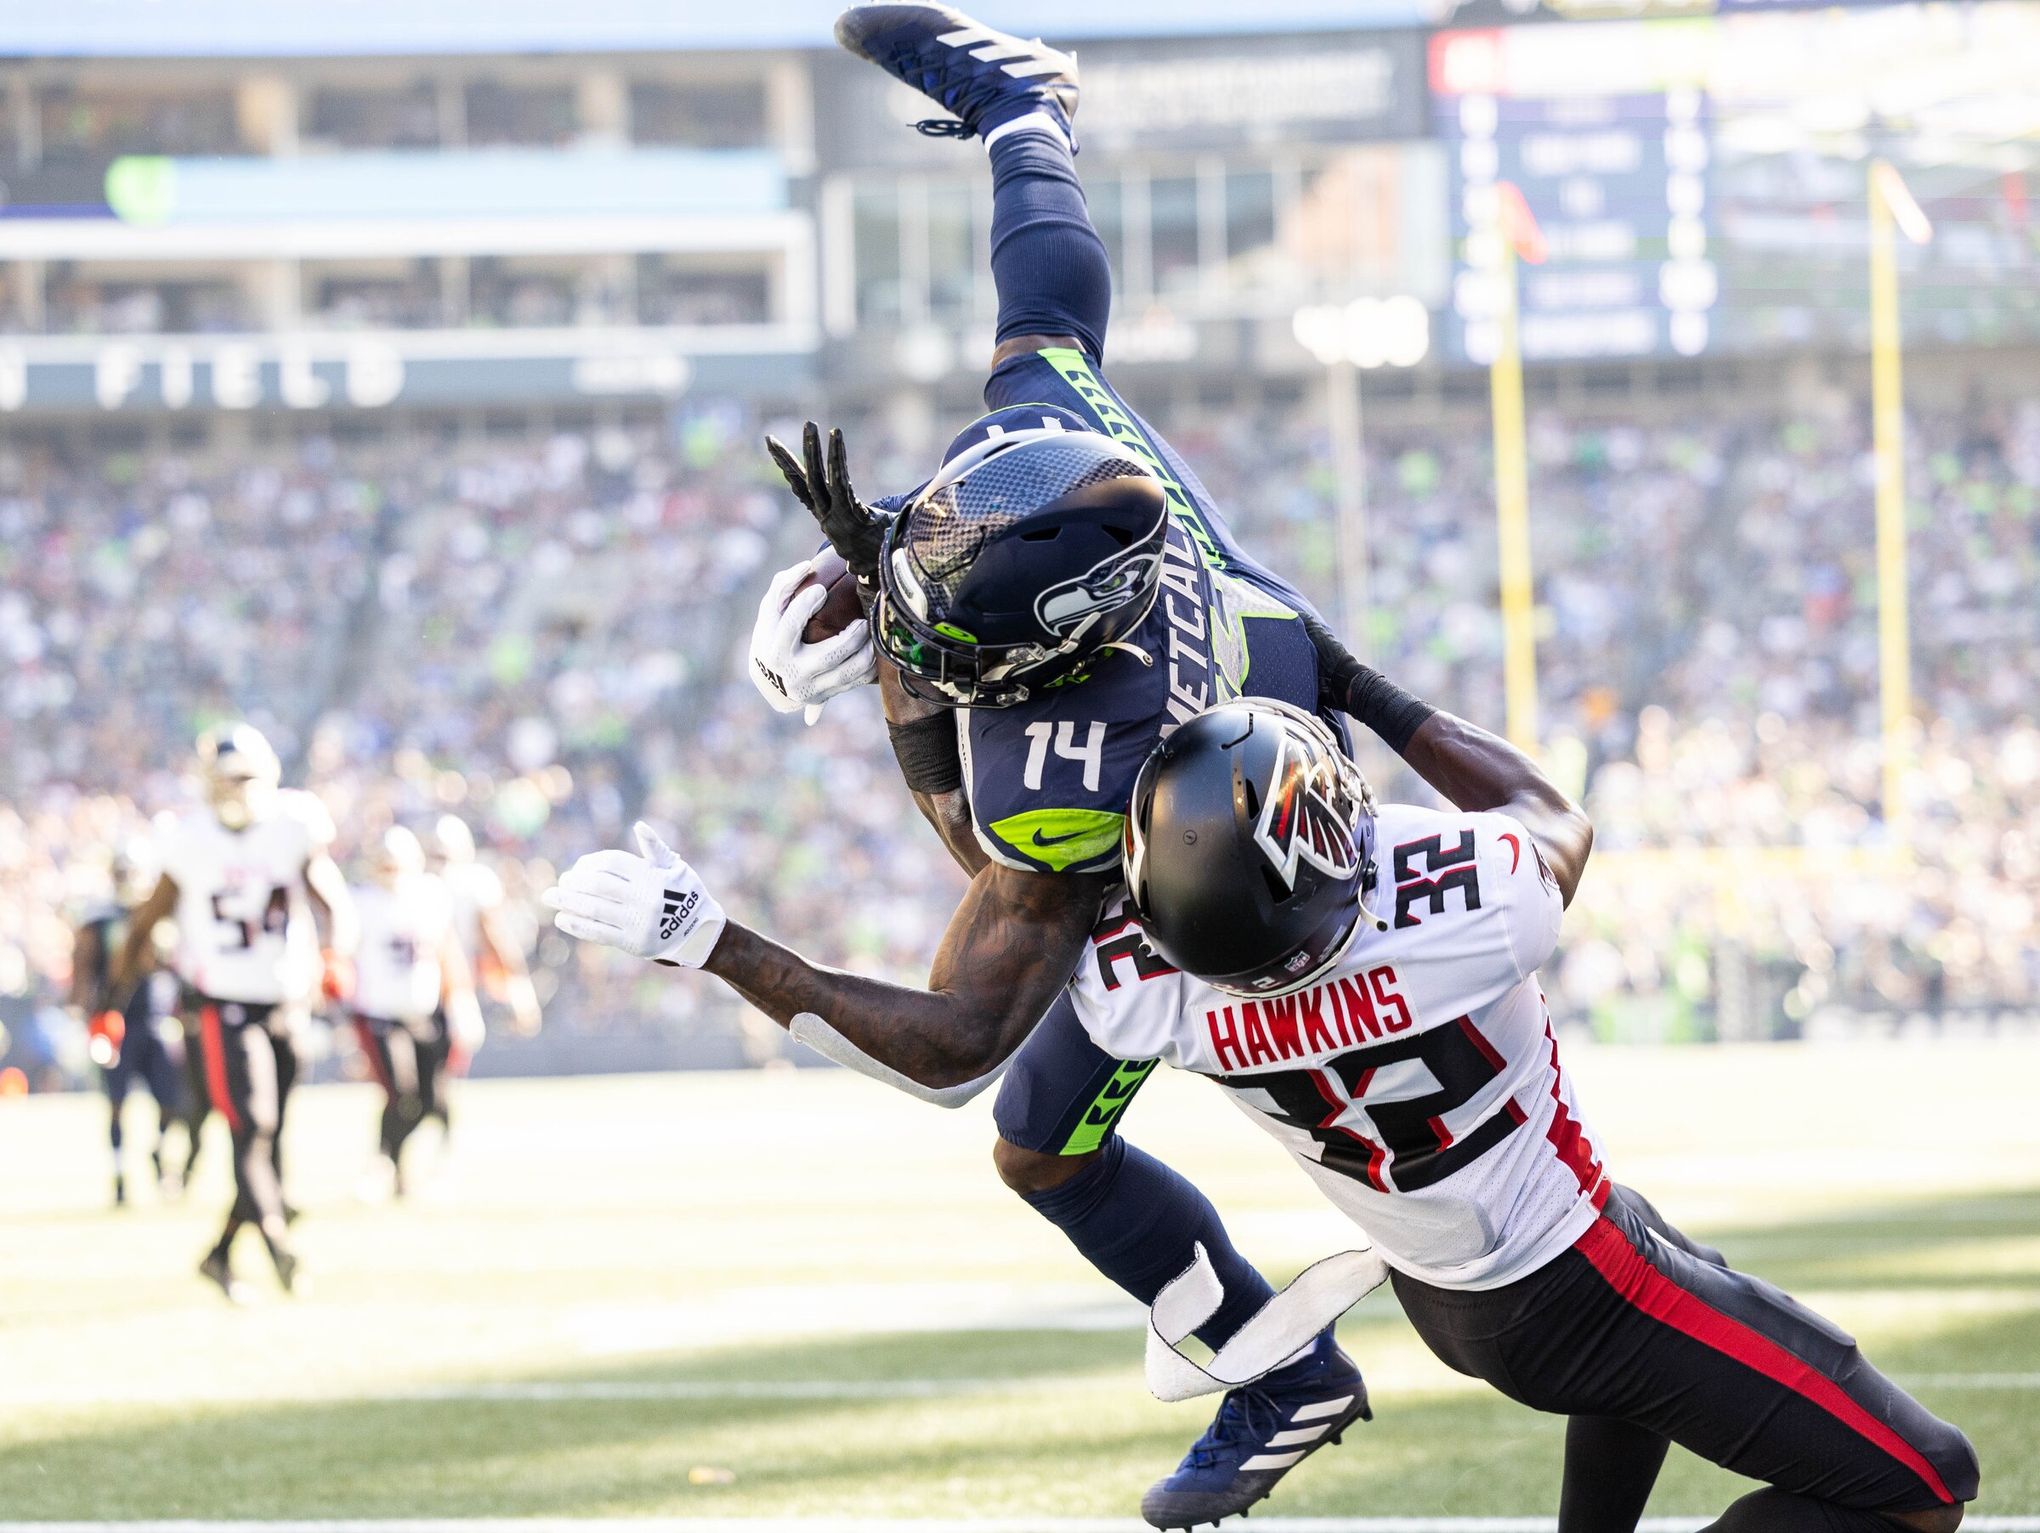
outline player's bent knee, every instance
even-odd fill
[[[1069,1181],[1094,1159],[1096,1152],[1077,1155],[1059,1155],[1024,1148],[1002,1139],[995,1140],[993,1159],[1000,1180],[1012,1191],[1023,1196],[1051,1191]]]

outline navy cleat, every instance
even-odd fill
[[[987,133],[1021,117],[1044,114],[1075,144],[1073,126],[1079,92],[1076,59],[1037,40],[1025,41],[985,26],[949,6],[935,3],[890,3],[880,0],[846,9],[836,21],[835,36],[844,49],[875,64],[956,115],[955,120],[933,119],[917,124],[926,135],[964,138]]]
[[[1241,1513],[1268,1495],[1285,1474],[1318,1448],[1339,1441],[1344,1430],[1355,1420],[1372,1420],[1365,1387],[1359,1370],[1327,1331],[1305,1357],[1225,1395],[1214,1421],[1174,1472],[1148,1489],[1140,1508],[1145,1521],[1159,1529],[1187,1529]]]

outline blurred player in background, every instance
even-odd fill
[[[354,893],[359,933],[356,986],[352,1006],[355,1033],[372,1072],[385,1093],[372,1195],[405,1195],[401,1152],[412,1133],[427,1116],[442,1117],[452,1058],[470,1056],[481,1043],[483,1024],[468,961],[456,936],[456,907],[446,882],[425,868],[425,853],[414,832],[395,825],[385,832],[373,862],[371,881]]]
[[[458,814],[442,814],[434,828],[435,870],[449,894],[455,946],[469,962],[475,991],[502,1003],[509,1010],[511,1031],[520,1036],[534,1035],[543,1024],[540,1003],[528,969],[525,934],[511,916],[503,885],[496,872],[479,859],[472,831]],[[462,1074],[473,1048],[464,1048],[441,1011],[433,1040],[435,1067],[444,1080]],[[451,1133],[448,1093],[440,1089],[425,1113],[439,1122],[443,1139]]]
[[[349,992],[356,926],[346,884],[328,852],[335,830],[322,804],[308,792],[281,789],[279,758],[261,733],[243,724],[215,728],[199,738],[198,752],[207,803],[180,816],[160,839],[158,884],[131,918],[116,983],[131,988],[143,973],[156,926],[174,913],[177,931],[175,966],[185,991],[185,1016],[194,1019],[209,1102],[227,1121],[233,1140],[236,1194],[220,1236],[199,1270],[233,1300],[241,1297],[230,1263],[231,1246],[245,1224],[259,1229],[285,1291],[293,1289],[298,1264],[289,1244],[281,1175],[280,1136],[284,1107],[298,1067],[289,1027],[291,1009],[321,988],[334,1000]]]
[[[99,1068],[109,1104],[115,1204],[121,1207],[128,1200],[123,1161],[123,1108],[130,1088],[137,1080],[147,1088],[157,1107],[157,1131],[149,1158],[163,1194],[175,1195],[188,1181],[197,1156],[203,1112],[194,1110],[183,1076],[183,1041],[175,1016],[176,978],[145,952],[140,979],[123,993],[114,983],[116,964],[125,947],[131,912],[140,902],[133,859],[124,851],[117,851],[110,866],[111,898],[80,921],[75,931],[71,1001],[87,1022],[90,1057]],[[168,1134],[174,1122],[185,1125],[186,1152],[182,1169],[172,1170],[165,1163]]]

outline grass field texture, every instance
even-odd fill
[[[308,1090],[294,1102],[287,1161],[312,1291],[283,1300],[251,1236],[239,1259],[258,1302],[234,1310],[192,1272],[229,1195],[222,1127],[184,1204],[108,1210],[103,1102],[88,1096],[0,1103],[0,1495],[6,1520],[715,1516],[1124,1518],[1203,1426],[1210,1402],[1162,1406],[1140,1384],[1141,1315],[993,1178],[986,1104],[944,1114],[840,1073],[816,1071],[465,1085],[452,1150],[408,1204],[366,1207],[353,1198],[372,1140],[375,1104],[365,1087]],[[1980,1514],[2040,1514],[2040,1045],[1923,1042],[1874,1046],[1569,1051],[1585,1111],[1618,1177],[1652,1196],[1672,1219],[1854,1330],[1873,1359],[1972,1435],[1985,1465]],[[1519,1409],[1430,1359],[1383,1289],[1347,1318],[1341,1336],[1369,1374],[1378,1419],[1294,1473],[1267,1508],[1278,1515],[1528,1515],[1554,1510],[1563,1425]],[[1273,1146],[1208,1085],[1161,1071],[1127,1115],[1128,1136],[1198,1180],[1226,1213],[1237,1242],[1279,1279],[1355,1238]],[[1675,1450],[1650,1511],[1708,1516],[1747,1486]]]

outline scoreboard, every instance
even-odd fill
[[[1428,70],[1434,131],[1447,148],[1453,268],[1452,308],[1440,328],[1448,356],[1478,365],[1493,358],[1500,301],[1494,227],[1497,185],[1514,184],[1545,237],[1547,259],[1516,268],[1523,355],[1538,360],[1677,356],[1815,346],[1860,349],[1867,337],[1867,175],[1873,156],[1895,163],[1937,230],[1930,246],[1901,251],[1902,308],[1909,338],[1947,344],[2040,342],[2040,226],[2029,210],[2040,154],[2040,93],[2030,88],[2031,61],[2040,57],[2040,3],[1996,0],[1971,6],[1909,4],[1819,11],[1739,12],[1687,18],[1459,29],[1432,36]]]
[[[1518,188],[1543,237],[1544,260],[1518,268],[1521,344],[1528,360],[1694,355],[1708,349],[1718,292],[1708,194],[1708,101],[1689,56],[1685,72],[1651,67],[1660,51],[1648,33],[1635,32],[1627,68],[1601,72],[1608,89],[1583,88],[1572,60],[1551,55],[1548,44],[1579,28],[1530,28],[1452,32],[1433,38],[1431,72],[1436,132],[1447,144],[1456,267],[1447,345],[1461,361],[1492,361],[1501,299],[1494,257],[1496,185],[1506,181]]]

